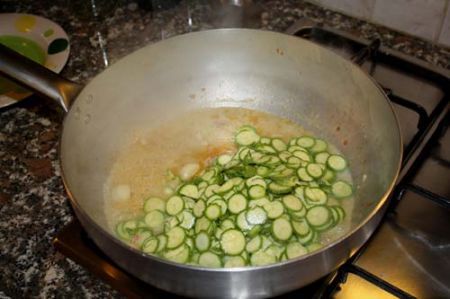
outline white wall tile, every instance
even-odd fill
[[[361,18],[368,19],[371,17],[374,6],[376,0],[314,0],[310,2],[314,2],[334,10],[343,12],[344,13]]]
[[[436,40],[438,36],[444,15],[444,11],[446,0],[376,0],[373,12],[372,20],[377,23],[399,30],[431,40]]]
[[[438,41],[438,43],[443,44],[450,47],[450,3],[447,4],[447,9],[446,14],[442,27]]]

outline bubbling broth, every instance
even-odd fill
[[[197,164],[200,168],[197,173],[212,164],[218,156],[227,153],[231,155],[235,153],[237,149],[235,142],[236,131],[242,126],[249,125],[255,128],[259,135],[274,138],[279,138],[287,144],[291,138],[306,135],[313,135],[297,124],[287,119],[263,112],[240,108],[206,108],[189,112],[178,118],[153,129],[147,133],[136,136],[135,140],[121,152],[114,164],[104,188],[104,208],[109,228],[113,231],[119,222],[138,217],[143,216],[143,204],[146,199],[153,196],[167,199],[167,174],[169,170],[174,174],[178,175],[182,166],[191,163]],[[340,224],[325,232],[321,233],[318,242],[325,245],[346,233],[349,229],[354,199],[351,197],[339,200],[329,197],[329,203],[341,205],[345,212],[345,217]],[[339,178],[352,184],[351,172],[347,169],[338,174]],[[121,185],[122,196],[114,196],[113,189]],[[338,154],[337,148],[328,143],[328,152]]]

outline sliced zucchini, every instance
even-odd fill
[[[208,206],[207,207],[205,211],[205,215],[209,220],[213,221],[217,219],[221,216],[222,212],[221,207],[217,204],[212,204]]]
[[[271,139],[266,137],[262,137],[260,140],[260,143],[266,145],[270,145],[271,143]]]
[[[251,149],[247,147],[242,147],[242,149],[241,147],[237,153],[237,157],[238,155],[239,160],[244,161],[246,161],[247,157],[249,154]]]
[[[252,227],[253,226],[249,224],[246,217],[246,211],[244,210],[237,216],[237,220],[236,221],[237,225],[241,230],[246,231],[250,230]]]
[[[308,251],[308,252],[312,252],[320,249],[324,246],[323,245],[319,243],[312,243],[306,246],[306,247]]]
[[[224,216],[227,211],[227,202],[226,204],[225,200],[219,199],[213,200],[211,204],[215,204],[220,206],[221,210],[221,217],[223,214]]]
[[[259,207],[255,207],[247,211],[246,215],[246,219],[249,224],[252,225],[264,224],[266,222],[267,218],[267,214],[265,210],[263,208]]]
[[[268,187],[271,192],[275,194],[286,194],[290,192],[291,192],[292,188],[291,186],[284,186],[274,182],[271,182]]]
[[[345,198],[351,196],[353,192],[352,187],[350,184],[344,181],[337,181],[333,183],[331,187],[331,191],[336,198]]]
[[[279,218],[275,219],[272,224],[272,233],[273,237],[277,239],[277,240],[284,241],[288,240],[292,235],[293,230],[291,224],[287,219],[283,218]]]
[[[159,239],[156,237],[148,237],[143,243],[141,248],[144,253],[146,253],[151,254],[156,252],[158,248],[159,244]]]
[[[257,146],[257,150],[263,153],[268,154],[274,154],[278,152],[271,146],[269,145],[262,145],[258,147]]]
[[[185,203],[183,199],[179,196],[171,196],[167,202],[166,206],[166,210],[167,214],[172,215],[172,216],[175,215],[179,214],[184,208]]]
[[[295,151],[300,151],[308,153],[308,151],[304,148],[297,145],[291,145],[288,147],[288,151],[292,153],[297,152]]]
[[[264,189],[267,188],[267,185],[263,177],[259,176],[254,176],[246,180],[246,186],[249,188],[256,185],[263,187]]]
[[[180,227],[175,227],[173,228],[167,232],[168,241],[166,246],[168,249],[172,249],[176,248],[185,242],[186,236],[185,230]]]
[[[251,265],[256,266],[262,266],[274,263],[276,262],[276,257],[265,252],[261,250],[259,250],[251,255],[250,261]]]
[[[324,174],[321,179],[322,182],[329,185],[330,184],[335,181],[336,176],[334,171],[327,169],[326,169]]]
[[[302,160],[303,161],[307,162],[311,162],[311,158],[309,154],[305,151],[301,151],[297,150],[298,151],[294,151],[293,154],[296,157]]]
[[[207,199],[208,198],[212,196],[216,193],[217,189],[221,188],[220,187],[220,185],[216,184],[211,184],[213,185],[209,185],[205,190],[204,195]]]
[[[151,232],[147,229],[145,228],[142,228],[138,229],[134,236],[133,236],[131,240],[131,244],[135,246],[137,248],[141,248],[144,242],[145,241],[149,238],[153,236]]]
[[[317,228],[318,227],[325,225],[332,219],[330,211],[326,206],[315,206],[308,210],[308,211],[306,215],[306,218],[309,224]]]
[[[150,228],[154,235],[157,235],[164,231],[164,225],[165,217],[163,213],[161,211],[157,210],[153,210],[144,217],[144,221],[146,225]]]
[[[342,221],[345,217],[345,213],[344,209],[340,206],[336,205],[332,206],[330,206],[330,209],[332,213],[334,221],[336,224]]]
[[[325,171],[325,169],[323,165],[314,163],[310,163],[306,166],[306,170],[309,175],[313,178],[316,179],[322,177]]]
[[[264,166],[258,166],[256,170],[256,173],[258,176],[265,177],[270,173],[270,169],[268,167]]]
[[[234,186],[236,186],[241,185],[244,181],[245,180],[239,177],[233,177],[235,178],[231,178],[230,180]]]
[[[215,191],[216,194],[223,194],[230,191],[234,187],[234,183],[230,180],[228,180],[218,188]]]
[[[246,251],[250,253],[253,253],[261,249],[262,245],[262,239],[260,235],[257,235],[251,239],[246,245]]]
[[[228,209],[231,213],[236,214],[238,214],[246,209],[247,207],[248,202],[246,198],[241,194],[234,194],[228,201]]]
[[[173,216],[166,218],[166,220],[164,224],[164,231],[166,232],[175,227],[179,225],[179,217]]]
[[[273,244],[266,249],[265,250],[266,253],[273,256],[278,260],[280,259],[282,254],[285,252],[285,247],[283,246],[281,246]]]
[[[313,137],[307,136],[302,136],[297,139],[297,145],[304,148],[308,149],[313,147],[314,146],[316,141],[315,140]]]
[[[288,167],[296,169],[302,165],[302,160],[296,156],[292,156],[288,158],[286,162]]]
[[[239,132],[236,136],[235,138],[235,142],[239,145],[244,146],[248,146],[256,143],[260,140],[260,136],[256,133],[254,129],[247,129],[249,130],[244,130]]]
[[[195,217],[190,211],[186,210],[182,212],[183,218],[179,226],[185,229],[190,229],[194,226],[195,222]]]
[[[283,151],[281,152],[280,152],[278,156],[280,159],[282,161],[286,163],[288,159],[288,158],[292,157],[292,153],[288,151]]]
[[[254,185],[249,188],[248,191],[249,196],[253,199],[257,199],[265,196],[266,194],[266,189],[262,186],[258,185]]]
[[[304,190],[304,194],[309,203],[315,205],[323,205],[327,203],[328,196],[327,196],[326,192],[319,188],[315,188],[307,187]]]
[[[185,209],[193,210],[192,209],[194,208],[196,201],[194,199],[187,197],[183,197],[183,200],[185,204]]]
[[[274,138],[273,140],[272,138],[272,147],[278,151],[279,152],[285,151],[287,149],[287,145],[282,140],[278,138]]]
[[[309,233],[311,229],[306,220],[298,220],[296,221],[292,221],[292,226],[295,233],[300,236],[305,236]]]
[[[225,257],[224,267],[227,268],[243,267],[247,264],[245,259],[241,256],[229,256]]]
[[[254,199],[256,200],[251,200],[248,205],[249,208],[253,208],[257,206],[262,207],[271,201],[266,197],[262,197],[264,198]]]
[[[124,222],[120,222],[116,227],[116,232],[120,238],[126,241],[130,240],[131,239],[131,235],[129,231],[124,228]]]
[[[330,214],[331,216],[328,222],[327,221],[324,225],[318,226],[316,226],[315,229],[318,233],[319,232],[325,231],[331,228],[336,224],[334,220],[330,208]]]
[[[310,182],[314,180],[314,178],[309,175],[306,169],[307,168],[302,167],[297,170],[297,175],[299,178],[301,180],[305,182]]]
[[[320,152],[315,155],[314,160],[316,163],[323,164],[327,164],[327,161],[330,155],[328,152]]]
[[[179,263],[186,263],[208,267],[242,267],[248,264],[260,266],[301,256],[319,247],[317,240],[321,233],[341,222],[345,216],[345,211],[334,199],[330,200],[334,205],[326,206],[329,194],[338,199],[351,196],[353,192],[351,184],[341,180],[335,181],[336,173],[347,168],[347,161],[340,155],[332,155],[327,151],[328,145],[324,140],[306,136],[291,139],[288,145],[279,138],[260,137],[254,128],[245,125],[234,135],[238,149],[235,154],[226,153],[216,157],[215,162],[199,174],[196,163],[196,173],[192,175],[183,175],[184,183],[172,174],[167,187],[170,191],[167,201],[162,198],[150,197],[144,202],[143,209],[146,213],[143,218],[120,222],[115,229],[122,240],[148,254],[154,254]]]
[[[198,200],[195,204],[193,210],[193,212],[196,218],[198,218],[202,217],[204,212],[206,208],[206,205],[204,201],[202,200]]]
[[[211,182],[213,181],[217,174],[217,172],[215,168],[214,168],[207,170],[201,177],[204,181],[212,183]]]
[[[212,225],[210,220],[204,216],[196,220],[195,227],[195,233],[199,233],[202,231],[209,232],[211,228]]]
[[[231,228],[235,228],[235,222],[231,219],[226,219],[221,222],[220,226],[223,230],[227,230]]]
[[[220,238],[220,241],[222,249],[226,254],[231,255],[239,255],[245,249],[246,243],[244,234],[239,230],[234,229],[230,229],[224,232],[223,232]]]
[[[310,229],[307,235],[301,236],[298,237],[298,241],[303,245],[306,245],[312,242],[316,239],[317,235],[317,234],[314,229]]]
[[[195,247],[199,252],[203,252],[209,250],[211,244],[209,235],[205,232],[203,231],[196,235],[194,242],[195,243]]]
[[[189,247],[185,245],[183,245],[171,250],[167,250],[163,255],[165,258],[171,261],[178,263],[185,263],[189,260],[190,252]]]
[[[225,200],[229,200],[229,198],[230,198],[237,193],[233,190],[230,190],[230,191],[223,195],[223,197]]]
[[[166,235],[162,234],[161,233],[158,237],[157,235],[158,241],[158,247],[156,251],[157,252],[161,252],[166,249],[167,241],[168,239]]]
[[[147,199],[144,204],[144,212],[148,213],[154,210],[159,210],[163,212],[165,212],[165,209],[166,203],[163,199],[156,197],[151,197]]]
[[[212,268],[218,268],[222,266],[222,263],[220,257],[216,254],[210,251],[206,251],[206,252],[201,253],[198,260],[198,263],[200,266]]]
[[[300,186],[296,187],[294,192],[295,196],[302,200],[304,200],[304,192],[305,186]]]
[[[310,151],[314,153],[323,152],[327,150],[328,144],[324,140],[317,138],[316,137],[314,146],[309,149]]]
[[[263,205],[263,207],[267,213],[267,217],[270,219],[275,219],[281,216],[284,212],[284,205],[279,201],[272,201],[274,202],[269,202]]]
[[[342,221],[345,217],[346,213],[345,215],[345,210],[340,206],[334,206],[333,208],[338,212],[340,221]]]
[[[306,254],[308,253],[308,251],[304,246],[299,243],[295,242],[290,242],[286,247],[286,254],[288,259],[292,259]]]
[[[282,201],[284,205],[288,210],[293,211],[300,211],[303,207],[302,202],[295,196],[291,195],[287,195],[282,198]]]
[[[224,154],[220,156],[217,159],[217,163],[222,166],[224,166],[229,163],[232,159],[232,156],[227,154]]]
[[[199,194],[198,187],[195,185],[191,184],[187,184],[183,186],[182,186],[179,191],[179,194],[185,196],[192,198],[197,199],[199,198]]]
[[[333,170],[336,171],[343,171],[347,166],[347,161],[340,155],[330,155],[328,158],[327,163],[328,167]]]
[[[270,159],[267,163],[267,165],[273,167],[279,165],[281,161],[280,158],[277,157],[272,155],[270,158]]]
[[[334,224],[335,224],[339,223],[340,219],[339,218],[339,214],[336,209],[335,210],[333,206],[329,206],[332,217]]]

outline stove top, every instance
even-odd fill
[[[428,64],[380,46],[378,41],[364,41],[342,32],[317,25],[308,20],[301,20],[288,29],[288,33],[320,44],[357,63],[381,85],[393,103],[400,123],[404,145],[404,158],[400,175],[391,197],[391,203],[383,222],[366,245],[334,273],[304,288],[282,296],[281,298],[331,298],[433,298],[450,296],[450,237],[448,231],[450,224],[450,132],[448,128],[449,121],[450,75],[444,70],[437,69]],[[55,247],[69,258],[85,267],[121,293],[130,298],[176,298],[177,296],[159,290],[141,281],[122,270],[100,251],[89,238],[76,219],[58,234],[54,241]]]

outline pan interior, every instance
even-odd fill
[[[357,226],[375,209],[395,177],[399,164],[401,144],[397,122],[390,106],[377,86],[355,66],[334,54],[307,41],[277,33],[239,29],[206,31],[180,36],[143,48],[113,65],[89,83],[79,96],[65,120],[61,148],[61,158],[65,181],[79,212],[85,213],[104,229],[109,230],[104,212],[103,197],[103,188],[113,165],[119,154],[136,136],[136,132],[144,132],[188,110],[211,107],[242,107],[271,113],[302,125],[306,129],[338,146],[350,163],[355,186],[355,207],[351,221],[351,227]]]
[[[242,108],[223,108],[208,108],[198,109],[182,115],[173,120],[153,129],[147,134],[140,134],[136,131],[135,139],[132,144],[121,152],[113,166],[108,180],[104,189],[104,209],[109,229],[113,231],[120,222],[132,219],[143,219],[145,215],[143,208],[145,200],[151,197],[168,198],[167,189],[173,190],[172,177],[167,174],[169,170],[172,175],[179,176],[184,165],[194,163],[202,169],[214,165],[216,157],[222,154],[235,154],[237,149],[234,139],[237,130],[243,126],[253,126],[261,136],[268,136],[284,140],[287,144],[291,139],[312,134],[295,123],[268,113]],[[327,205],[340,205],[344,210],[346,217],[336,226],[320,234],[317,241],[325,246],[348,232],[354,203],[353,197],[342,199],[329,197]],[[337,173],[337,179],[352,183],[351,172],[347,169]],[[130,190],[129,196],[117,196],[118,188]],[[339,150],[333,145],[328,143],[328,151],[335,154],[340,154]]]

